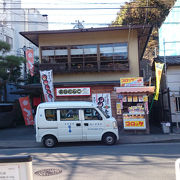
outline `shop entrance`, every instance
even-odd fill
[[[158,101],[153,101],[152,109],[150,111],[150,117],[149,115],[150,121],[149,119],[150,125],[150,132],[155,134],[162,133],[162,127],[161,123],[164,122],[171,122],[171,115],[170,102],[169,93],[169,89],[166,89],[160,92]],[[149,107],[150,107],[152,102],[153,96],[152,94],[150,98]]]

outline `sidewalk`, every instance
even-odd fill
[[[4,129],[0,129],[0,148],[34,148],[43,147],[40,143],[36,143],[35,140],[35,131],[34,127],[28,127],[22,126],[20,127]],[[160,143],[167,142],[180,142],[180,134],[151,134],[149,135],[120,135],[120,139],[118,143],[121,144],[128,144],[147,143],[155,143],[162,142]]]

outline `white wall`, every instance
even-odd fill
[[[176,110],[176,103],[175,98],[176,96],[180,96],[180,66],[169,66],[167,70],[167,84],[170,90],[170,98],[171,106],[172,122],[180,122],[180,113],[177,113]]]
[[[164,56],[164,48],[165,50],[165,55],[168,56],[180,55],[180,35],[179,31],[180,27],[180,13],[179,8],[180,4],[180,0],[177,0],[174,6],[171,10],[169,14],[166,18],[166,19],[163,23],[160,29],[159,30],[159,54],[160,56]],[[165,43],[162,42],[164,41]]]

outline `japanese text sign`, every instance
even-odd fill
[[[19,100],[21,108],[25,122],[25,125],[33,125],[34,123],[32,111],[32,109],[30,104],[29,97],[21,97],[23,98],[19,98]]]

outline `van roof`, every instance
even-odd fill
[[[94,103],[85,101],[60,101],[56,102],[47,102],[39,104],[39,107],[46,107],[50,108],[51,107],[53,108],[60,107],[58,108],[63,107],[70,107],[68,106],[75,107],[96,107],[96,105]]]

